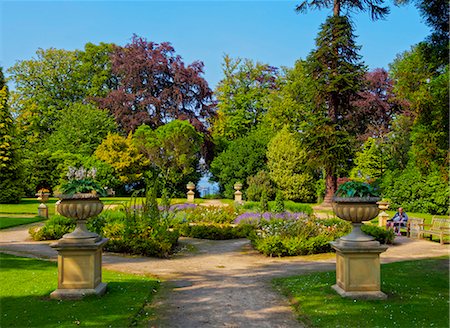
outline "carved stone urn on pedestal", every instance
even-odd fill
[[[195,184],[193,182],[189,182],[186,186],[188,190],[187,195],[187,201],[191,203],[194,203],[195,193],[193,190],[195,189]]]
[[[234,184],[234,189],[237,191],[234,194],[235,198],[235,202],[240,203],[242,203],[242,192],[240,191],[242,188],[242,183],[238,182]]]
[[[76,221],[76,227],[74,231],[65,235],[57,242],[50,246],[54,248],[58,251],[58,289],[51,293],[51,298],[64,299],[78,299],[90,294],[103,295],[106,290],[106,284],[102,282],[102,249],[108,240],[93,232],[88,231],[86,224],[87,219],[100,214],[103,209],[103,204],[96,194],[88,193],[83,193],[72,195],[60,195],[61,201],[58,208],[60,214]]]
[[[335,213],[339,218],[352,222],[353,229],[351,233],[331,243],[332,247],[336,250],[336,284],[331,287],[342,296],[347,297],[369,299],[385,299],[386,295],[381,291],[380,274],[380,253],[386,251],[387,245],[381,245],[375,238],[364,233],[361,229],[362,222],[371,220],[378,215],[379,209],[377,203],[380,197],[334,197],[332,205]]]

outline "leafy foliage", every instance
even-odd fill
[[[144,159],[144,155],[140,154],[136,146],[134,145],[131,132],[127,137],[123,137],[115,133],[109,133],[107,136],[97,148],[94,153],[95,157],[103,161],[113,167],[116,175],[122,183],[131,183],[139,181],[143,176],[144,168],[148,165],[148,161]]]
[[[271,135],[270,131],[259,128],[253,131],[246,136],[232,141],[228,146],[227,149],[214,158],[213,162],[211,163],[210,170],[213,175],[212,180],[219,182],[224,194],[228,198],[233,198],[234,190],[234,184],[239,181],[244,183],[243,189],[245,190],[247,186],[246,184],[247,178],[266,168],[266,157],[267,145]]]
[[[269,175],[265,170],[261,170],[256,174],[247,178],[248,187],[245,193],[247,200],[252,201],[260,201],[263,193],[265,193],[266,201],[273,198],[275,194],[275,190],[271,181]]]
[[[101,143],[108,133],[113,133],[116,129],[116,125],[113,119],[107,111],[99,109],[89,104],[74,103],[65,108],[60,110],[57,116],[58,122],[55,127],[54,131],[48,139],[47,148],[54,152],[60,150],[66,152],[90,156]]]
[[[268,160],[267,164],[269,169],[270,178],[283,193],[283,195],[286,199],[303,202],[310,202],[314,200],[315,196],[315,190],[313,175],[310,168],[306,165],[307,159],[307,154],[301,147],[300,142],[296,139],[294,134],[289,132],[285,126],[271,141],[268,146],[267,156]]]
[[[142,124],[147,124],[154,129],[173,119],[189,119],[200,132],[205,130],[202,121],[210,117],[213,113],[211,100],[212,92],[203,76],[203,63],[198,61],[186,66],[179,55],[175,55],[175,50],[169,43],[165,42],[160,44],[147,41],[143,38],[134,35],[131,43],[123,47],[115,46],[111,58],[111,69],[118,82],[117,87],[104,98],[95,98],[100,107],[109,109],[115,118],[121,130],[128,133],[133,131]]]
[[[338,219],[332,219],[326,220],[310,218],[303,219],[293,220],[272,219],[269,221],[261,221],[260,231],[251,234],[250,238],[255,248],[260,252],[268,256],[286,256],[307,255],[332,251],[329,242],[349,232],[351,228],[349,223]]]
[[[53,215],[50,219],[46,221],[44,226],[40,227],[32,227],[28,230],[33,240],[41,241],[44,240],[56,240],[62,238],[64,234],[69,233],[74,230],[75,226],[75,221],[69,218],[59,215]]]
[[[446,179],[446,174],[443,175],[437,168],[427,175],[422,174],[411,164],[404,170],[388,171],[382,181],[382,187],[384,196],[392,200],[392,207],[403,207],[405,211],[422,212],[434,214],[449,214],[448,200],[450,196],[450,188]]]
[[[4,79],[2,66],[0,69],[0,203],[18,203],[23,194],[22,181],[22,167],[20,161],[17,144],[14,139],[16,136],[15,128],[12,116],[8,104],[9,95],[8,88]]]
[[[164,185],[172,192],[180,191],[178,192],[184,195],[186,183],[191,180],[198,181],[200,177],[200,173],[197,169],[199,164],[202,139],[202,135],[196,131],[194,127],[186,121],[174,120],[154,130],[146,125],[140,126],[135,132],[133,138],[134,144],[143,156],[147,158],[152,168],[162,180]]]
[[[365,182],[353,181],[348,181],[338,186],[336,193],[336,197],[379,197],[380,194],[378,188]]]
[[[365,233],[374,237],[376,241],[380,242],[382,244],[393,244],[395,238],[395,234],[393,229],[386,229],[370,224],[365,224],[361,225],[361,230]]]
[[[266,100],[267,96],[276,90],[277,69],[266,64],[254,63],[250,60],[236,59],[232,59],[227,54],[224,58],[223,69],[224,77],[219,83],[216,92],[218,104],[217,116],[213,123],[213,135],[216,140],[222,138],[226,141],[231,141],[248,134],[253,127],[261,122],[267,110]]]

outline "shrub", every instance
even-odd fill
[[[246,196],[248,200],[253,201],[260,201],[264,193],[267,199],[273,199],[274,195],[275,195],[275,191],[272,185],[269,175],[266,171],[262,170],[255,175],[247,178],[248,187],[246,191]]]
[[[276,194],[275,202],[273,206],[273,211],[276,213],[281,213],[285,211],[284,201],[284,197],[282,192],[279,189]]]
[[[291,201],[284,201],[284,204],[285,210],[292,212],[302,212],[311,215],[313,214],[313,210],[311,206],[308,204],[298,203]],[[260,205],[258,202],[246,201],[241,207],[242,210],[250,210],[255,211],[260,210]],[[269,211],[274,211],[275,206],[275,202],[273,201],[269,201],[268,203]]]
[[[180,234],[183,236],[195,238],[216,240],[220,240],[241,238],[245,238],[254,230],[254,226],[250,224],[241,224],[237,225],[225,224],[209,223],[189,224],[185,223],[179,227]]]
[[[45,222],[45,225],[41,227],[33,227],[28,230],[33,240],[39,241],[46,240],[56,240],[62,238],[64,234],[69,233],[74,230],[75,226],[75,221],[69,218],[59,215],[55,215]]]
[[[427,175],[423,175],[413,166],[411,165],[403,171],[390,171],[385,174],[383,178],[382,185],[384,196],[392,200],[391,208],[403,207],[405,211],[418,212],[442,215],[449,213],[448,200],[450,193],[450,187],[446,177],[441,174],[437,169]]]
[[[217,223],[222,224],[226,223],[231,224],[240,213],[240,210],[230,206],[217,207],[213,206],[208,207],[204,206],[197,206],[199,207],[189,208],[189,207],[182,210],[175,209],[175,221],[179,223],[185,222],[194,223],[206,222],[211,223]]]
[[[376,240],[382,244],[392,244],[395,238],[394,230],[390,229],[386,229],[370,224],[364,224],[362,225],[361,226],[361,230],[365,233],[374,237],[375,239]]]
[[[270,256],[288,256],[303,255],[327,252],[331,251],[330,242],[346,234],[350,231],[351,227],[349,223],[339,219],[322,220],[311,217],[304,217],[296,219],[272,219],[269,221],[260,221],[260,230],[251,233],[249,237],[255,249],[264,254]]]

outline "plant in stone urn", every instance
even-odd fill
[[[40,188],[35,195],[36,197],[37,195],[37,200],[42,201],[40,202],[44,203],[49,200],[48,199],[50,195],[50,191],[49,190],[45,188]]]
[[[380,199],[378,189],[367,183],[355,181],[348,181],[339,186],[333,198],[333,202],[332,206],[335,213],[339,218],[352,222],[353,226],[353,231],[348,235],[341,238],[342,241],[349,241],[358,242],[373,241],[373,238],[363,233],[360,228],[362,221],[368,221],[378,216],[379,210],[377,203]]]
[[[95,181],[96,169],[94,168],[87,170],[83,167],[78,168],[70,167],[67,174],[68,181],[58,188],[58,196],[61,201],[58,207],[58,212],[62,215],[76,220],[76,227],[74,231],[63,236],[62,242],[87,242],[89,243],[98,241],[100,237],[95,233],[88,231],[86,227],[86,220],[101,213],[103,209],[103,204],[98,197],[105,195],[105,190]]]

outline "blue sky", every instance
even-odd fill
[[[11,1],[0,0],[1,19],[0,64],[7,69],[17,61],[32,58],[38,48],[82,49],[85,43],[112,42],[122,46],[129,42],[133,33],[156,42],[169,41],[186,63],[201,59],[205,65],[205,77],[213,89],[222,76],[221,67],[223,55],[228,54],[232,57],[248,58],[275,66],[293,66],[295,60],[306,57],[314,46],[314,40],[329,11],[312,11],[307,14],[297,14],[294,10],[296,1],[110,1]],[[388,68],[388,64],[399,54],[425,38],[430,33],[414,6],[395,7],[390,0],[391,13],[386,20],[372,22],[367,14],[353,16],[358,44],[362,46],[361,53],[370,70],[377,67]]]

